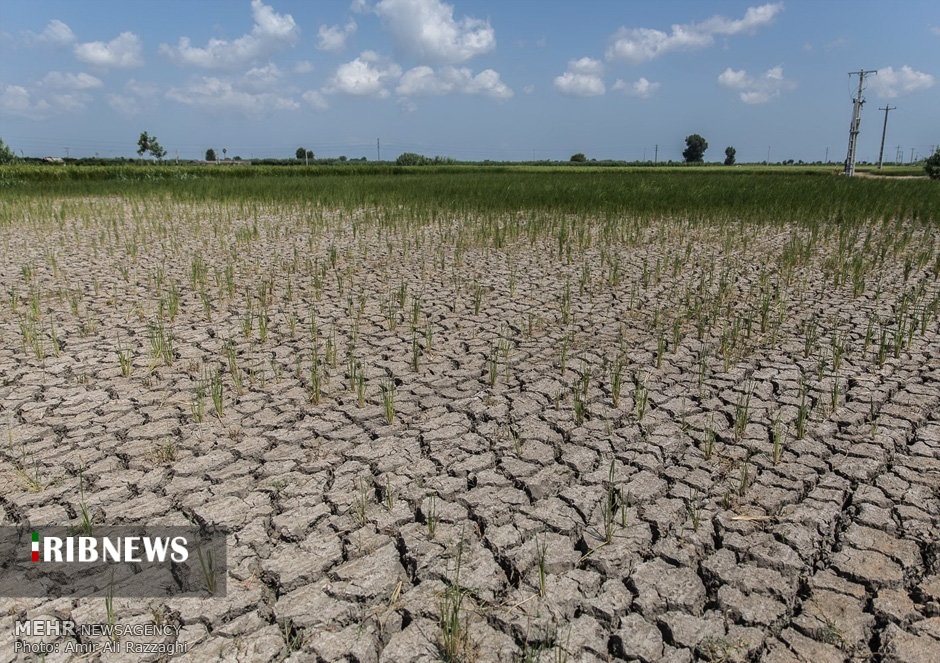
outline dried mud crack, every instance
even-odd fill
[[[85,512],[94,524],[184,525],[228,531],[228,592],[224,598],[114,599],[115,618],[122,622],[179,624],[180,660],[400,661],[441,660],[752,661],[940,661],[940,343],[937,230],[901,223],[814,229],[798,223],[715,227],[688,221],[585,222],[543,233],[491,219],[447,217],[393,224],[374,212],[207,205],[131,206],[102,198],[92,218],[64,213],[54,225],[17,220],[3,226],[0,317],[0,458],[2,523],[34,526],[75,525]],[[70,618],[81,624],[107,622],[103,599],[4,599],[0,647],[12,652],[16,619]]]

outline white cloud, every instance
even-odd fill
[[[488,22],[467,16],[456,21],[453,7],[438,0],[381,0],[375,7],[375,11],[383,20],[400,50],[429,62],[462,62],[495,49],[495,32]]]
[[[143,61],[141,56],[142,46],[140,39],[135,33],[125,31],[107,43],[100,41],[81,43],[76,44],[74,48],[75,57],[88,64],[100,67],[130,68],[142,65]]]
[[[716,36],[731,36],[741,34],[750,34],[772,22],[777,13],[783,9],[783,2],[748,7],[742,19],[730,19],[719,16],[714,16],[700,23],[680,24],[672,25],[670,34],[658,29],[621,27],[612,37],[605,57],[610,61],[623,61],[633,64],[638,64],[655,58],[672,51],[691,50],[713,45]]]
[[[931,26],[930,29],[932,33],[936,35],[940,35],[940,26]]]
[[[318,36],[316,46],[317,50],[336,53],[345,49],[348,37],[355,33],[357,29],[357,25],[354,21],[350,21],[344,26],[337,25],[333,26],[321,25],[318,31]]]
[[[252,89],[250,83],[215,77],[201,77],[191,81],[186,86],[170,88],[166,94],[167,99],[183,104],[218,111],[234,110],[248,116],[257,116],[269,111],[296,110],[301,106],[296,100],[271,91],[259,92]]]
[[[85,90],[103,87],[103,82],[98,78],[83,72],[76,74],[53,71],[45,75],[40,83],[44,86],[62,89]]]
[[[0,114],[12,115],[34,120],[42,120],[56,115],[73,114],[84,111],[92,96],[80,88],[56,85],[58,77],[54,76],[47,81],[41,82],[31,90],[19,85],[10,85],[0,89]]]
[[[72,44],[76,39],[75,35],[67,24],[57,19],[52,19],[40,35],[36,38],[40,41],[53,44],[59,46],[64,46]]]
[[[109,93],[106,98],[110,107],[120,114],[129,117],[137,115],[146,109],[153,107],[159,92],[157,86],[151,84],[139,82],[133,78],[126,82],[121,93]]]
[[[718,85],[739,91],[739,97],[742,102],[749,104],[758,104],[765,103],[778,96],[784,91],[796,88],[795,83],[786,79],[783,75],[783,70],[781,65],[770,69],[756,77],[748,74],[746,70],[734,70],[729,67],[718,76]]]
[[[0,110],[3,114],[22,117],[30,119],[44,119],[50,115],[53,109],[45,99],[34,99],[32,94],[23,86],[15,85],[8,85],[0,90]]]
[[[514,95],[513,91],[501,81],[499,73],[491,69],[486,69],[473,77],[463,91],[469,94],[481,94],[492,98],[501,99],[507,99]]]
[[[896,71],[892,66],[879,69],[877,75],[869,78],[871,90],[881,98],[894,98],[930,88],[935,84],[935,78],[930,74],[913,70],[911,67],[905,65]]]
[[[627,83],[619,78],[612,87],[613,90],[622,91],[625,95],[645,99],[651,98],[658,90],[662,85],[658,82],[651,82],[643,76],[633,83]]]
[[[304,74],[311,73],[315,68],[312,62],[308,60],[303,60],[295,63],[292,68],[292,71],[297,74]]]
[[[323,94],[315,90],[308,90],[301,95],[302,98],[308,105],[316,110],[325,110],[329,107]]]
[[[452,66],[442,67],[436,70],[428,66],[422,65],[407,71],[402,75],[395,92],[402,96],[432,96],[453,93],[476,94],[498,99],[504,99],[512,97],[514,93],[501,79],[498,72],[488,69],[474,75],[468,67],[456,68]]]
[[[274,63],[270,63],[264,66],[252,68],[247,71],[242,78],[242,84],[244,88],[253,91],[264,91],[271,90],[276,87],[283,78],[283,73]]]
[[[176,46],[161,44],[159,48],[160,53],[181,65],[190,65],[213,69],[228,69],[259,60],[287,45],[295,44],[300,32],[291,14],[278,14],[269,6],[265,5],[259,0],[252,0],[251,6],[254,23],[251,32],[231,41],[223,39],[210,39],[205,47],[194,47],[188,37],[181,37]]]
[[[576,60],[571,60],[565,73],[558,76],[554,79],[554,85],[557,90],[566,96],[581,97],[599,96],[605,94],[606,88],[601,76],[603,69],[603,64],[599,61],[586,56]]]
[[[390,95],[385,85],[392,83],[401,76],[401,68],[393,62],[388,62],[373,51],[365,51],[352,61],[340,65],[323,90],[329,93],[356,96],[373,96],[384,98]]]

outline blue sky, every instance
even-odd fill
[[[722,160],[725,146],[735,145],[739,161],[806,160],[844,160],[854,82],[847,74],[862,67],[880,72],[867,79],[858,159],[877,160],[885,104],[898,107],[889,116],[885,159],[894,160],[899,144],[906,160],[940,142],[940,3],[933,0],[888,2],[858,1],[711,2],[686,0],[622,2],[381,0],[303,2],[296,0],[0,0],[0,139],[27,155],[113,156],[134,156],[138,133],[149,130],[174,157],[201,158],[208,147],[243,157],[290,157],[301,144],[321,156],[376,157],[376,138],[381,138],[383,160],[407,151],[465,159],[566,159],[576,151],[597,159],[653,159],[680,159],[686,134],[699,133],[710,142],[705,160]]]

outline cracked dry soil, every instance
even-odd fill
[[[180,524],[228,528],[228,595],[223,598],[113,601],[118,622],[179,624],[180,660],[405,661],[433,660],[740,661],[940,661],[940,349],[937,316],[938,281],[922,251],[940,240],[935,229],[896,223],[846,231],[791,226],[718,228],[671,220],[637,223],[611,237],[586,222],[565,248],[553,233],[527,232],[526,218],[515,221],[516,233],[493,239],[491,221],[442,216],[432,222],[389,224],[370,211],[128,205],[105,199],[85,201],[91,215],[63,213],[56,223],[15,222],[3,229],[0,379],[2,523],[71,526],[85,503],[94,523]],[[87,624],[107,621],[103,599],[2,599],[0,652],[13,652],[13,620],[53,616]],[[865,257],[861,289],[837,267],[844,252]]]

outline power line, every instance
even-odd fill
[[[868,70],[860,69],[859,71],[849,72],[849,76],[858,75],[859,79],[859,83],[857,95],[853,100],[853,108],[852,119],[850,125],[848,149],[844,174],[848,176],[854,176],[856,154],[857,138],[860,131],[860,119],[862,106],[865,102],[862,95],[863,91],[864,79],[867,74],[877,74],[877,70]]]
[[[878,170],[881,170],[883,165],[883,156],[888,116],[889,111],[897,108],[889,106],[891,105],[887,105],[883,108],[879,108],[879,110],[884,110],[885,114],[884,120],[882,137],[878,163]]]

